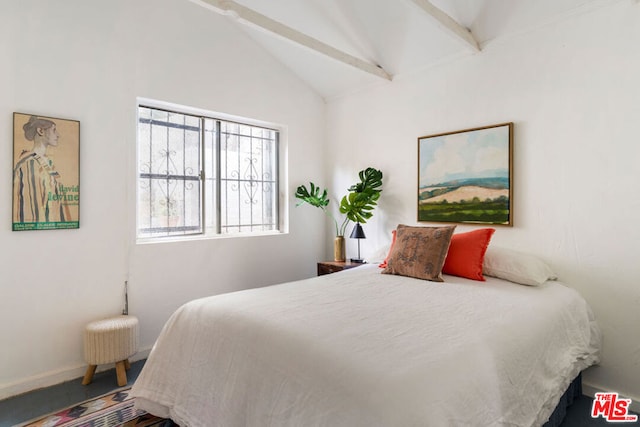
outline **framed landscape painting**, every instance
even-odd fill
[[[512,225],[512,166],[513,122],[422,137],[418,139],[418,221],[503,225]]]
[[[79,228],[79,203],[80,181],[79,171],[80,125],[79,121],[56,118],[14,112],[13,121],[13,180],[12,231],[66,229]]]

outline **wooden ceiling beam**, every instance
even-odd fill
[[[261,14],[252,9],[239,4],[232,0],[190,0],[193,2],[221,14],[233,16],[239,21],[243,23],[252,25],[288,40],[318,53],[322,54],[342,63],[387,80],[392,80],[392,76],[388,73],[380,66],[366,61],[335,48],[323,42]]]
[[[410,0],[418,6],[439,24],[444,29],[457,39],[463,42],[475,52],[479,52],[480,48],[478,43],[468,29],[462,26],[447,14],[435,6],[428,0]]]

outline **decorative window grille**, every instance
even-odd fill
[[[252,233],[278,230],[278,152],[279,132],[274,129],[144,106],[138,108],[138,238],[146,238],[200,234],[223,234]]]

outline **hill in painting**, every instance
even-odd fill
[[[419,193],[418,220],[425,221],[464,222],[502,224],[508,224],[510,211],[509,190],[509,179],[504,177],[493,177],[491,178],[472,178],[455,180],[428,186],[421,187]]]

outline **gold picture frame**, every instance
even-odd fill
[[[13,117],[13,180],[12,231],[67,229],[79,229],[80,183],[80,121],[71,120],[14,112]]]

